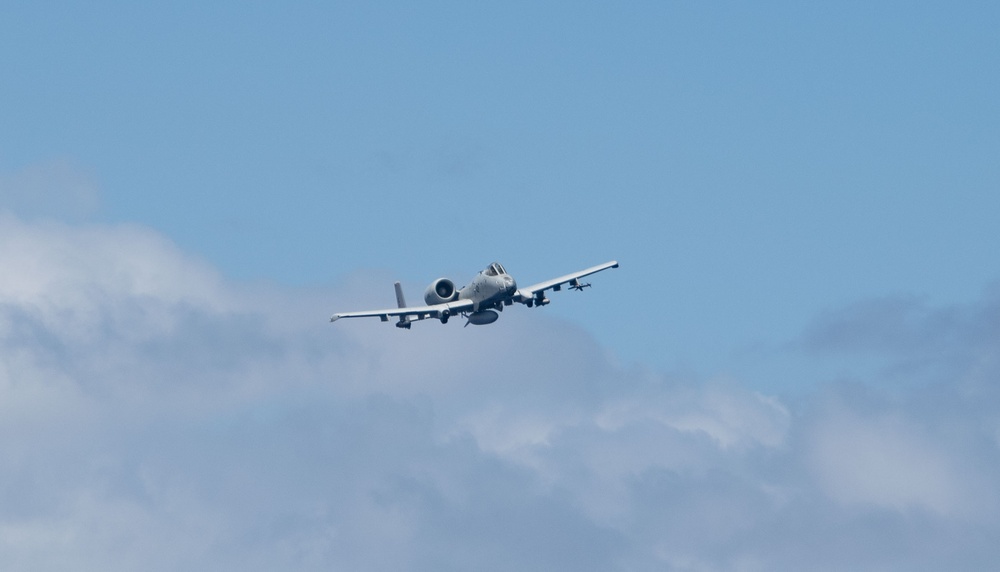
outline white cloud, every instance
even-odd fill
[[[852,411],[836,411],[826,414],[813,430],[810,440],[810,461],[820,483],[825,491],[840,502],[863,503],[899,510],[915,508],[929,510],[945,515],[965,514],[976,509],[984,490],[979,490],[975,478],[969,479],[959,460],[940,442],[918,425],[901,418],[898,414],[883,414],[864,419]]]
[[[700,433],[709,437],[724,449],[754,446],[777,447],[783,444],[789,421],[789,412],[776,398],[741,390],[737,387],[724,387],[710,385],[673,394],[661,392],[657,395],[632,400],[612,406],[601,415],[599,422],[604,429],[616,429],[625,424],[648,419],[683,432]]]
[[[588,334],[539,312],[511,312],[487,329],[422,323],[407,333],[376,322],[326,323],[329,313],[366,288],[383,292],[386,284],[359,275],[342,288],[313,291],[232,284],[158,235],[142,227],[30,223],[8,216],[0,219],[0,507],[0,569],[284,569],[662,569],[675,570],[896,568],[901,569],[979,568],[999,556],[990,539],[1000,532],[997,504],[989,485],[998,475],[996,360],[977,359],[954,371],[960,392],[947,385],[908,386],[889,396],[839,387],[793,402],[749,390],[735,380],[706,382],[620,369]],[[984,322],[956,327],[953,339],[978,340],[978,356],[988,356],[997,337]]]

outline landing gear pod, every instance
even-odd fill
[[[481,310],[483,311],[474,312],[468,315],[468,322],[475,325],[485,325],[493,323],[499,318],[499,314],[493,310]]]

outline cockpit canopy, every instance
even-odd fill
[[[484,272],[487,276],[495,276],[507,274],[502,265],[497,262],[493,262]]]

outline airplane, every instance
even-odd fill
[[[560,291],[563,285],[568,285],[570,289],[581,291],[592,285],[579,281],[584,277],[611,268],[618,268],[618,261],[612,261],[519,289],[513,277],[509,275],[501,264],[494,262],[476,275],[468,285],[462,288],[456,288],[454,282],[446,278],[438,278],[427,287],[424,296],[425,306],[407,307],[399,281],[394,284],[398,307],[394,309],[336,313],[330,318],[331,323],[342,318],[369,317],[379,317],[382,322],[389,321],[390,317],[399,317],[395,325],[400,328],[410,329],[412,322],[429,318],[439,319],[443,325],[454,315],[461,315],[467,319],[465,326],[491,324],[499,318],[498,311],[517,302],[530,307],[547,305],[550,301],[545,294],[547,290]]]

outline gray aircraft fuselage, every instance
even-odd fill
[[[487,308],[511,299],[517,289],[516,283],[513,277],[506,273],[493,275],[489,275],[486,271],[482,271],[474,277],[470,283],[458,291],[458,299],[471,299],[474,303],[475,312],[482,308]]]

